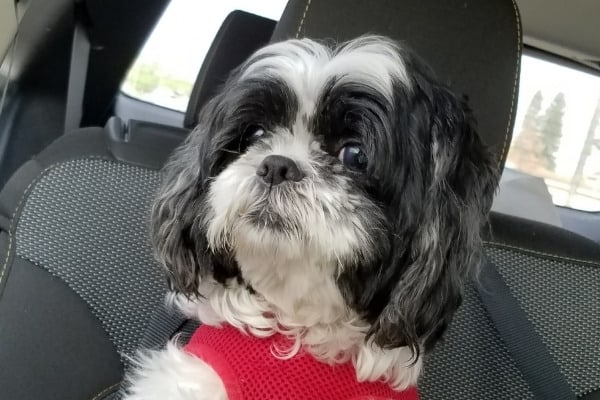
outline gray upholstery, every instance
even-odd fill
[[[23,208],[16,233],[17,255],[46,270],[63,281],[87,303],[94,315],[100,320],[120,355],[130,355],[137,347],[151,313],[156,307],[166,289],[161,272],[152,259],[147,238],[147,223],[148,207],[153,191],[159,180],[158,172],[109,160],[93,158],[68,161],[52,167],[41,176],[32,189]]]
[[[587,261],[567,260],[562,261],[546,259],[541,255],[531,254],[491,247],[488,251],[515,296],[532,322],[575,393],[581,395],[600,388],[600,264]]]
[[[518,250],[508,246],[492,244],[487,246],[488,253],[545,343],[574,391],[579,397],[600,388],[600,349],[600,264],[585,260],[553,260],[525,249]],[[477,295],[474,282],[467,288],[466,297],[444,339],[427,358],[420,388],[423,399],[525,399],[534,397],[498,335]]]
[[[427,356],[422,377],[418,387],[423,400],[444,399],[476,400],[483,399],[495,400],[512,399],[532,399],[533,396],[490,321],[473,285],[468,285],[466,292],[466,296],[442,342],[438,343],[432,353]]]
[[[0,365],[11,365],[0,369],[0,398],[13,400],[48,399],[74,400],[87,399],[101,400],[118,390],[127,356],[139,346],[152,312],[164,297],[165,285],[162,274],[153,261],[147,236],[148,205],[160,178],[159,169],[167,156],[182,140],[184,132],[155,127],[138,129],[122,133],[100,128],[83,129],[61,138],[19,169],[0,193]],[[140,141],[150,142],[154,147],[139,145]]]

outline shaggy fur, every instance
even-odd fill
[[[258,51],[232,74],[222,90],[202,109],[198,125],[165,168],[165,180],[152,209],[152,237],[157,259],[167,270],[174,302],[190,316],[212,325],[227,323],[259,337],[280,332],[293,338],[295,346],[277,351],[279,357],[291,357],[303,348],[325,362],[353,362],[359,381],[383,380],[399,390],[416,383],[422,364],[422,355],[440,338],[461,300],[463,284],[476,260],[480,247],[480,230],[490,206],[497,181],[493,160],[475,130],[473,118],[465,103],[436,81],[429,69],[413,54],[386,38],[368,35],[333,48],[308,39],[277,42]],[[160,356],[145,356],[132,379],[134,388],[144,383],[139,378]]]

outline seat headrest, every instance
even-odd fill
[[[211,98],[226,79],[229,73],[251,55],[256,50],[269,42],[275,26],[275,21],[242,11],[235,10],[227,16],[214,39],[202,65],[193,88],[184,119],[184,127],[191,129],[197,124],[198,112],[207,100]]]
[[[467,95],[478,122],[478,129],[481,136],[498,157],[499,166],[503,166],[510,143],[516,110],[522,43],[521,25],[517,6],[513,0],[382,0],[378,1],[362,0],[290,0],[274,32],[271,42],[293,37],[304,37],[345,41],[366,33],[385,35],[406,44],[420,55],[433,69],[440,80],[448,85],[457,93]]]
[[[522,42],[520,20],[517,6],[513,0],[382,0],[375,2],[367,0],[289,0],[279,23],[237,10],[228,16],[216,37],[203,65],[193,91],[185,121],[185,127],[194,127],[199,109],[225,79],[229,72],[244,61],[251,53],[269,41],[273,42],[295,37],[309,37],[315,39],[331,39],[340,42],[368,33],[388,36],[405,44],[417,52],[433,69],[439,78],[457,93],[466,95],[478,121],[480,135],[498,157],[499,167],[503,166],[510,143],[516,109]]]

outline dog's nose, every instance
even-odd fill
[[[262,177],[265,182],[270,185],[277,185],[286,180],[295,181],[300,181],[306,176],[298,167],[292,159],[278,155],[271,155],[264,158],[257,170],[257,175]]]

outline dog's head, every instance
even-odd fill
[[[269,287],[285,287],[284,296],[310,296],[310,282],[333,281],[333,285],[325,286],[370,327],[368,335],[381,348],[409,346],[416,352],[428,347],[440,336],[461,300],[462,285],[480,245],[480,228],[489,209],[497,181],[492,158],[475,131],[473,119],[465,103],[436,81],[425,65],[413,55],[384,37],[363,37],[334,48],[306,39],[281,42],[262,48],[232,74],[222,89],[202,110],[199,124],[166,167],[165,183],[153,207],[152,235],[157,258],[167,268],[172,289],[187,295],[198,295],[200,281],[209,277],[223,284],[245,284],[259,295],[269,296]]]

